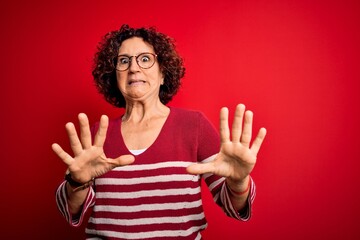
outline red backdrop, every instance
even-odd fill
[[[357,218],[360,214],[359,173],[360,116],[359,99],[360,1],[250,1],[145,1],[9,1],[0,3],[1,49],[0,65],[1,69],[1,174],[0,203],[2,239],[81,239],[83,228],[75,229],[68,226],[56,208],[54,193],[64,174],[65,166],[52,152],[50,146],[54,141],[67,146],[67,139],[64,128],[66,122],[75,120],[79,112],[86,112],[94,123],[102,113],[114,118],[122,111],[110,106],[97,94],[92,82],[91,72],[92,58],[98,43],[106,32],[119,28],[121,24],[128,23],[132,26],[153,26],[176,39],[179,52],[184,57],[187,70],[182,89],[170,105],[202,110],[217,127],[220,107],[227,106],[233,111],[237,103],[243,103],[254,112],[256,130],[262,126],[268,128],[268,135],[261,151],[253,175],[257,185],[257,196],[253,209],[251,222],[243,223],[225,217],[210,199],[208,192],[204,192],[204,203],[209,225],[203,236],[208,239],[360,239]]]

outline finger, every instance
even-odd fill
[[[81,143],[84,149],[87,149],[91,147],[91,135],[88,118],[87,118],[86,114],[82,113],[81,112],[78,116],[80,125],[80,133]]]
[[[253,117],[253,113],[249,110],[245,112],[245,116],[244,121],[243,131],[241,137],[241,143],[245,146],[249,148],[252,135],[252,131]]]
[[[131,164],[135,161],[135,157],[133,155],[127,154],[129,155],[122,155],[115,159],[112,159],[108,158],[108,161],[113,165],[115,166],[113,167],[125,166]]]
[[[52,143],[52,150],[57,154],[60,159],[62,159],[63,162],[69,166],[74,160],[71,156],[62,149],[59,144],[54,143],[53,145]]]
[[[220,139],[222,143],[230,141],[230,134],[228,122],[228,116],[229,112],[227,108],[225,107],[223,107],[220,112]]]
[[[196,175],[201,174],[210,173],[214,173],[215,169],[214,164],[211,162],[207,163],[196,163],[191,165],[186,168],[188,169],[186,169],[188,173]]]
[[[72,150],[76,157],[78,155],[83,151],[82,146],[77,134],[75,127],[73,123],[67,123],[65,127],[69,138],[70,144]]]
[[[94,145],[98,147],[103,147],[106,137],[107,130],[108,126],[108,117],[106,115],[102,115],[100,119],[99,129],[98,130],[95,136],[94,141]]]
[[[267,130],[265,128],[261,128],[258,133],[255,139],[252,144],[251,149],[252,153],[253,152],[256,156],[257,154],[258,153],[260,148],[267,133]]]
[[[238,105],[237,105],[234,116],[234,119],[232,127],[232,141],[235,142],[239,142],[242,132],[242,125],[245,108],[245,105],[241,104],[240,104]]]

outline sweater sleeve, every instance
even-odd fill
[[[80,214],[75,216],[70,213],[67,198],[66,185],[66,181],[65,181],[61,183],[56,192],[56,200],[57,206],[60,212],[71,226],[76,227],[80,226],[82,223],[85,215],[89,208],[93,206],[95,202],[95,193],[92,187],[91,186],[89,190],[86,199],[84,203]]]
[[[256,192],[256,187],[254,182],[252,178],[250,178],[251,183],[249,196],[247,200],[247,204],[245,208],[238,212],[233,206],[230,197],[230,193],[225,183],[225,178],[217,176],[213,174],[204,174],[202,176],[210,191],[216,204],[220,206],[227,216],[240,220],[245,221],[249,220],[251,216],[251,210],[253,202],[255,198]],[[200,114],[199,119],[198,146],[198,161],[203,163],[213,161],[219,151],[220,147],[220,139],[219,135],[213,125],[206,118],[203,114]]]

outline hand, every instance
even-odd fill
[[[187,168],[188,172],[194,174],[199,174],[210,173],[227,178],[227,181],[233,183],[230,185],[241,185],[246,179],[254,168],[256,161],[258,152],[264,139],[266,134],[266,128],[261,128],[250,147],[252,135],[252,131],[253,113],[247,109],[246,113],[244,104],[239,104],[236,108],[233,125],[232,126],[232,139],[230,139],[230,132],[228,122],[228,108],[222,108],[220,112],[220,136],[221,144],[220,151],[212,162],[205,163],[193,164]],[[242,123],[244,118],[244,125]]]
[[[54,143],[52,146],[53,151],[61,158],[63,162],[67,165],[73,179],[78,182],[85,183],[96,177],[100,176],[116,167],[130,164],[134,161],[134,157],[131,155],[124,155],[115,159],[107,158],[104,152],[103,147],[106,138],[106,134],[108,126],[108,116],[103,115],[100,120],[99,128],[95,136],[93,146],[92,144],[91,135],[88,118],[85,114],[81,113],[78,115],[80,126],[80,140],[77,134],[75,127],[73,123],[67,123],[66,126],[67,133],[69,137],[71,148],[74,154],[74,157],[71,156],[61,148],[58,144]]]

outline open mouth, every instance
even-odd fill
[[[141,80],[130,80],[128,84],[131,85],[139,85],[145,83],[145,81]]]

